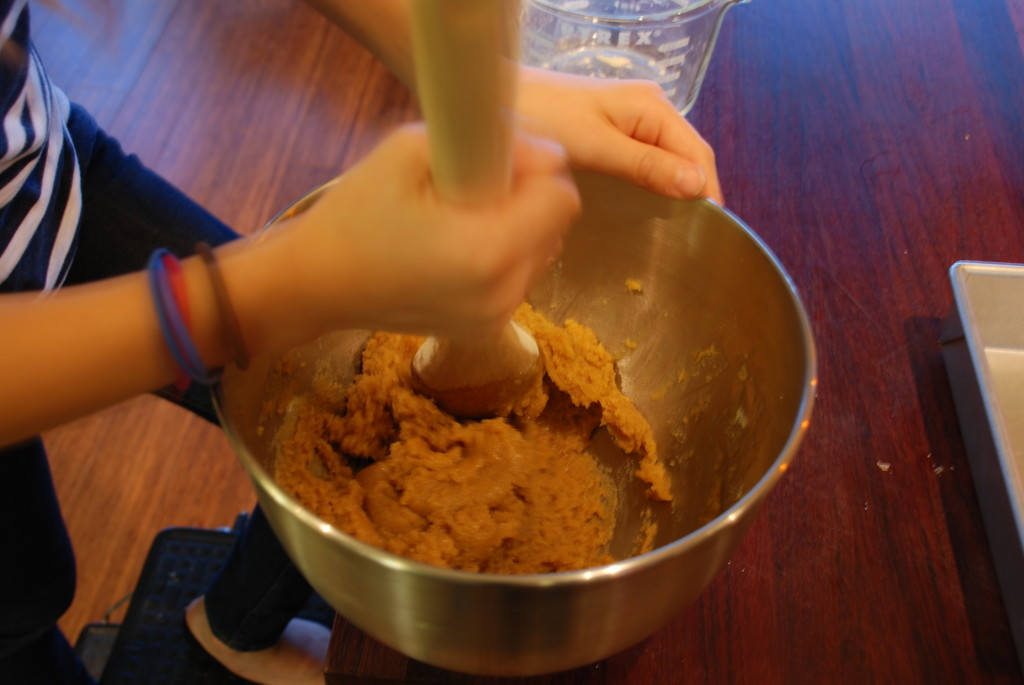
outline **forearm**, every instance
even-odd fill
[[[145,274],[134,274],[94,284],[67,288],[47,296],[27,293],[0,297],[0,330],[4,330],[0,366],[0,375],[5,380],[0,386],[0,445],[8,444],[134,395],[169,384],[175,378],[176,366],[161,336]]]
[[[9,444],[136,395],[170,385],[180,371],[162,334],[146,272],[140,272],[88,284],[68,287],[43,296],[33,292],[0,296],[0,379],[0,446]],[[257,274],[266,260],[260,251],[247,258],[243,240],[217,251],[224,256],[223,272],[230,288],[249,288],[231,297],[238,302],[238,315],[246,329],[242,333],[253,354],[263,351],[276,341],[263,331],[273,330],[263,313],[285,311],[287,294],[268,299],[265,292],[279,289],[273,279]],[[205,367],[220,367],[230,358],[222,326],[223,313],[218,307],[209,275],[200,259],[194,257],[181,261],[186,288],[192,338]],[[284,345],[298,332],[289,329],[276,342]]]
[[[414,85],[410,12],[407,0],[304,0],[358,41],[369,50],[398,78],[411,89]]]
[[[238,239],[217,249],[216,259],[249,356],[284,351],[334,329],[378,329],[427,334],[467,335],[502,324],[522,298],[531,274],[550,262],[578,208],[578,198],[565,173],[564,159],[549,147],[521,137],[516,148],[515,179],[510,194],[497,205],[470,207],[442,203],[431,188],[426,135],[422,126],[405,126],[389,136],[299,215],[253,237]],[[44,296],[31,293],[0,295],[0,447],[118,401],[171,384],[179,371],[161,330],[146,272],[140,272],[89,284],[72,286]],[[204,366],[213,370],[232,359],[224,326],[225,307],[219,303],[207,268],[199,256],[181,260],[193,342]]]

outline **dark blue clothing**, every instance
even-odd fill
[[[0,292],[53,289],[63,282],[74,253],[81,207],[79,164],[67,125],[71,107],[65,95],[50,82],[30,40],[29,11],[25,0],[0,0],[0,173]]]
[[[19,685],[79,683],[90,683],[88,675],[56,626],[57,621],[70,605],[75,591],[75,561],[54,490],[49,467],[41,441],[34,439],[23,444],[0,451],[0,539],[4,548],[3,562],[0,566],[0,681]]]
[[[74,556],[57,502],[43,445],[38,439],[0,450],[0,541],[4,561],[0,565],[0,682],[21,685],[84,685],[92,682],[55,623],[71,604],[75,586]],[[85,111],[73,106],[68,126],[81,164],[83,205],[77,250],[66,283],[80,283],[142,269],[153,250],[163,246],[182,256],[192,253],[197,240],[219,245],[236,237],[234,232],[131,156],[126,156],[116,141],[104,134]],[[250,516],[248,527],[207,598],[207,610],[216,635],[238,649],[258,649],[270,646],[309,596],[310,589],[278,543],[262,514]],[[193,385],[180,403],[196,413],[215,422],[208,388]]]
[[[217,578],[205,594],[205,604],[211,630],[224,643],[236,650],[251,651],[268,648],[275,643],[290,620],[298,614],[310,597],[312,590],[279,543],[261,509],[257,507],[237,541],[231,555]]]

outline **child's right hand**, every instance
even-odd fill
[[[258,321],[242,322],[251,348],[279,349],[340,328],[373,328],[453,337],[485,334],[503,327],[530,287],[561,252],[562,239],[579,210],[579,197],[569,175],[563,153],[555,144],[522,135],[515,136],[512,187],[507,198],[481,206],[458,206],[441,199],[431,182],[426,130],[419,124],[399,129],[328,189],[309,210],[272,230],[266,239],[233,254],[260,251],[264,269],[276,271],[265,284],[248,276],[228,285],[233,298],[245,296],[258,311]]]

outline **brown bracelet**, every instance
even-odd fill
[[[221,272],[213,251],[207,243],[201,242],[196,244],[196,251],[201,257],[207,269],[213,288],[215,298],[222,317],[223,336],[232,359],[237,367],[243,371],[249,367],[249,356],[245,346],[240,325],[233,307]]]

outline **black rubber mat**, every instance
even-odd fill
[[[243,684],[249,682],[230,673],[201,649],[188,632],[184,623],[183,612],[190,601],[204,592],[225,561],[234,543],[235,533],[230,531],[187,528],[171,528],[160,532],[154,541],[100,680],[100,685],[186,685]],[[314,595],[300,616],[331,626],[333,612],[323,600]]]

